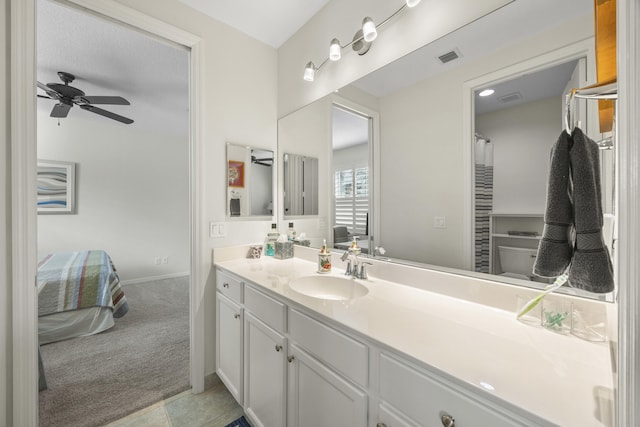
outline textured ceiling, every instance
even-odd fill
[[[83,12],[45,0],[37,0],[37,80],[42,83],[61,83],[57,71],[65,71],[75,75],[76,79],[71,85],[83,91],[88,95],[119,95],[130,101],[131,106],[99,106],[107,110],[135,120],[132,125],[125,125],[83,110],[75,105],[64,120],[71,121],[77,118],[92,119],[111,122],[115,125],[184,135],[188,135],[188,53],[185,49],[165,43],[129,28]],[[56,101],[38,98],[38,109],[49,112]]]

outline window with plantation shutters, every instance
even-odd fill
[[[342,225],[347,226],[349,232],[353,234],[362,235],[367,234],[367,217],[369,209],[369,198],[368,167],[341,170],[335,171],[335,225]]]

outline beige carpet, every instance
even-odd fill
[[[124,317],[115,320],[115,327],[100,334],[44,345],[41,349],[48,389],[40,392],[40,426],[61,426],[70,427],[101,426],[189,388],[189,360],[188,277],[127,285],[123,288],[129,304],[129,311]]]

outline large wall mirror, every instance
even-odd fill
[[[274,155],[273,151],[247,146],[227,143],[227,204],[226,209],[228,218],[249,218],[272,217],[274,209]]]
[[[542,229],[551,148],[563,129],[564,93],[595,82],[593,0],[571,0],[560,2],[514,2],[384,67],[338,91],[280,119],[278,148],[293,146],[291,136],[306,132],[314,136],[310,143],[320,162],[319,221],[300,224],[295,228],[334,245],[333,228],[339,225],[335,204],[341,190],[352,191],[336,184],[335,173],[338,163],[348,158],[356,171],[359,159],[377,179],[368,181],[368,222],[349,230],[352,234],[366,234],[371,248],[384,247],[388,260],[418,264],[463,274],[484,277],[516,285],[543,288],[549,281],[532,277],[530,270]],[[615,149],[611,149],[610,135],[600,134],[597,124],[597,103],[583,100],[577,106],[577,115],[586,133],[595,141],[602,141],[601,159],[606,243],[613,249],[615,215],[614,180]],[[378,129],[370,144],[348,150],[343,157],[332,148],[340,118],[335,114],[336,98],[349,100],[352,110],[375,111],[380,121],[368,129]],[[606,297],[566,288],[567,293],[596,298]],[[494,90],[491,96],[479,96],[486,88]],[[298,151],[306,149],[298,140]],[[375,54],[375,44],[368,55]]]

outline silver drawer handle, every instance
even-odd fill
[[[280,345],[275,345],[275,349],[278,353],[279,352],[281,351],[283,347]]]
[[[223,282],[223,287],[228,288],[229,288],[229,284],[225,282],[224,284]]]
[[[379,422],[381,423],[377,423],[376,427],[387,427],[385,423]]]
[[[289,356],[287,359],[289,363],[292,363],[295,358],[293,357],[295,356]]]
[[[240,314],[236,313],[235,315],[234,313],[234,318],[236,319],[240,318]]]
[[[455,422],[454,418],[451,415],[444,413],[441,416],[441,420],[443,427],[455,427]]]

